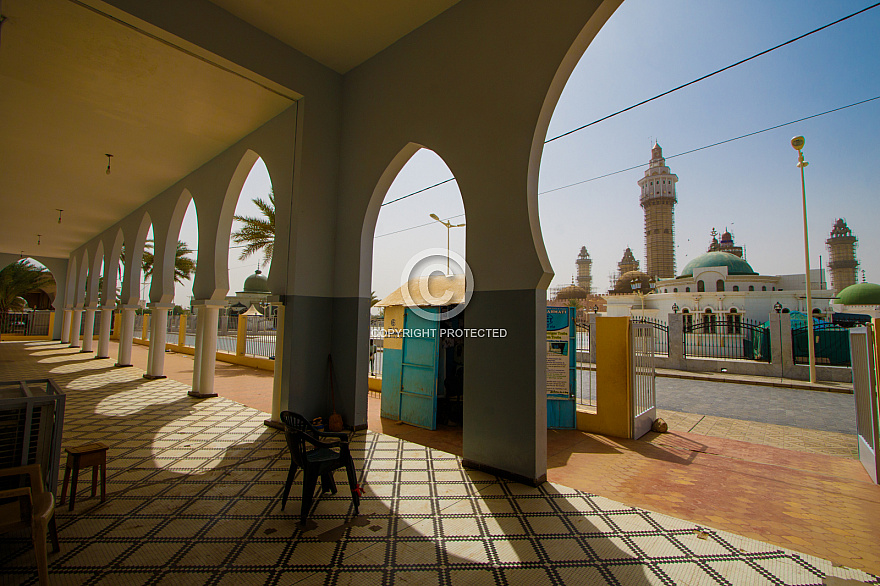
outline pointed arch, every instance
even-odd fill
[[[86,286],[89,269],[89,254],[88,249],[83,251],[75,283],[75,296],[72,300],[74,305],[77,307],[81,307],[85,304]]]
[[[99,286],[100,277],[102,266],[104,262],[104,245],[103,240],[99,240],[96,245],[93,259],[89,267],[89,272],[86,290],[86,305],[93,305],[97,303],[100,297]]]
[[[142,260],[147,236],[152,225],[152,221],[148,212],[144,212],[132,238],[130,250],[126,242],[124,269],[122,288],[122,300],[124,305],[136,305],[140,297],[139,285],[142,269]]]

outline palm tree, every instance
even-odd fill
[[[6,267],[0,272],[0,312],[6,313],[12,309],[20,309],[23,305],[23,301],[19,298],[23,295],[43,287],[51,282],[53,278],[48,270],[38,267],[27,260],[22,259]]]
[[[175,253],[174,274],[174,279],[176,283],[181,283],[186,280],[190,279],[196,268],[196,261],[186,255],[188,255],[194,252],[187,244],[182,241],[178,240]],[[144,278],[151,276],[153,270],[154,260],[154,255],[151,251],[153,247],[152,241],[148,241],[145,246],[142,268]]]
[[[251,217],[234,215],[234,219],[244,224],[239,229],[232,233],[232,241],[238,244],[245,244],[238,260],[244,260],[251,255],[263,250],[263,268],[271,262],[273,254],[275,235],[275,206],[274,191],[270,190],[267,202],[261,198],[252,199],[253,203],[259,208],[264,217]]]

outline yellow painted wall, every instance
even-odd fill
[[[383,342],[384,349],[402,350],[402,337],[395,335],[389,335],[389,332],[403,329],[404,325],[404,316],[405,308],[402,306],[390,306],[385,308],[384,319],[384,326],[386,330],[386,335]]]
[[[579,430],[613,436],[627,438],[632,436],[631,398],[629,390],[630,386],[629,339],[629,317],[607,317],[601,316],[596,319],[596,383],[597,413],[577,411],[577,426]]]

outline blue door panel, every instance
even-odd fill
[[[410,335],[403,338],[399,407],[400,420],[407,423],[432,430],[436,429],[437,391],[437,383],[439,356],[439,333],[437,320],[423,318],[407,308],[405,313],[404,328]],[[426,312],[437,313],[438,308],[423,308]]]
[[[402,350],[385,348],[383,354],[381,404],[380,413],[382,417],[394,420],[400,420],[400,396],[401,382]]]

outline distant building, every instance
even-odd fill
[[[857,283],[847,287],[838,293],[832,302],[832,306],[835,312],[846,314],[853,314],[875,318],[880,318],[880,285],[869,283]]]
[[[582,247],[576,261],[577,271],[577,285],[583,289],[589,294],[592,292],[592,277],[591,273],[592,261],[588,252],[585,246]]]
[[[676,189],[677,175],[671,173],[669,168],[665,163],[660,145],[655,143],[648,168],[645,172],[645,176],[637,182],[641,189],[640,204],[644,210],[645,224],[645,245],[647,260],[646,273],[653,278],[673,278],[675,274],[674,239],[674,206],[677,202]]]
[[[831,283],[834,290],[839,293],[857,282],[857,268],[859,264],[855,256],[855,251],[857,239],[847,225],[845,219],[837,219],[826,242],[829,253],[829,260],[828,267],[831,273]]]
[[[744,252],[742,247],[734,245],[733,235],[727,230],[721,235],[720,241],[718,240],[716,231],[713,227],[711,234],[712,236],[712,240],[708,248],[707,252],[715,252],[717,251],[729,253],[744,259]]]

